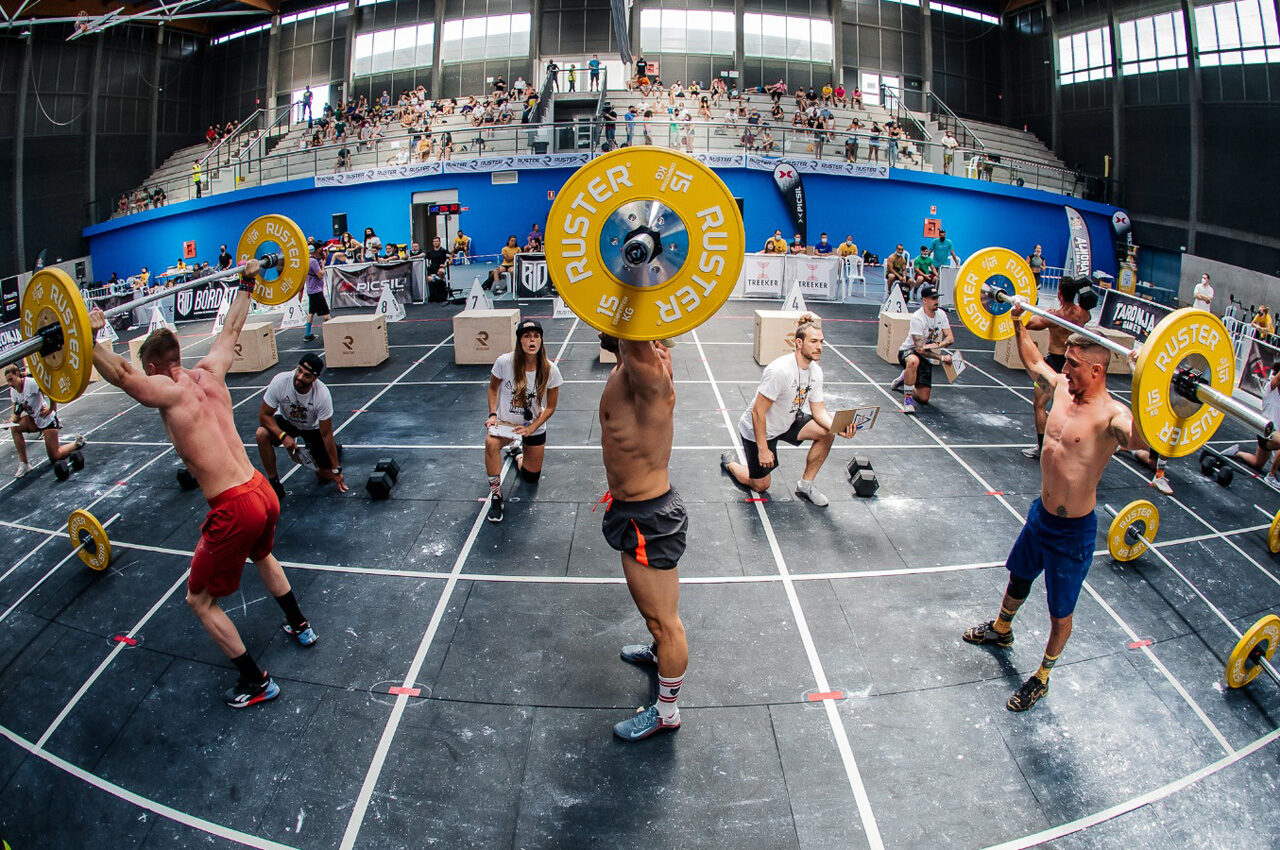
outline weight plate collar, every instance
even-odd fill
[[[55,402],[65,404],[79,396],[88,385],[92,373],[94,336],[89,322],[88,309],[78,288],[67,274],[56,268],[47,268],[36,272],[28,283],[21,302],[20,334],[24,340],[36,337],[41,326],[56,322],[61,328],[64,346],[46,356],[35,354],[26,357],[28,369],[45,395]]]
[[[548,217],[546,252],[549,273],[566,305],[587,324],[605,333],[631,340],[653,340],[676,337],[702,324],[722,306],[736,284],[744,256],[745,244],[741,218],[731,192],[713,171],[689,156],[656,148],[628,147],[601,156],[574,173],[559,192]],[[627,248],[637,260],[642,246],[648,251],[647,276],[635,262],[628,262]],[[639,233],[624,227],[632,215],[651,224]]]
[[[1221,320],[1209,312],[1192,308],[1173,311],[1158,323],[1142,346],[1132,377],[1132,406],[1137,425],[1145,441],[1158,453],[1166,457],[1181,457],[1195,452],[1211,437],[1223,420],[1224,414],[1214,407],[1189,400],[1175,391],[1173,383],[1180,370],[1188,368],[1199,369],[1210,387],[1229,396],[1234,388],[1234,353],[1229,335]]]

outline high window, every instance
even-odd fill
[[[1205,67],[1273,62],[1280,62],[1280,44],[1275,7],[1270,0],[1240,0],[1195,8],[1200,64]]]
[[[833,28],[830,20],[752,13],[745,13],[743,25],[744,37],[744,51],[746,56],[814,62],[831,62],[833,54]]]
[[[1091,30],[1059,38],[1058,63],[1058,78],[1061,85],[1111,78],[1112,49],[1109,33],[1105,27]]]
[[[531,14],[521,14],[480,17],[446,21],[442,29],[441,63],[450,63],[527,56],[529,52]]]
[[[1121,70],[1123,75],[1141,74],[1187,68],[1187,51],[1183,13],[1179,10],[1167,13],[1119,23]]]
[[[641,11],[641,46],[644,51],[654,53],[685,53],[719,55],[734,55],[734,13],[725,11],[705,11],[670,9],[646,9]]]
[[[352,72],[355,77],[388,72],[392,70],[428,66],[432,64],[434,24],[426,23],[356,35],[352,57]]]

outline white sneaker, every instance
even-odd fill
[[[915,415],[915,405],[913,396],[904,396],[903,413],[906,415]]]
[[[1280,479],[1273,475],[1268,474],[1268,475],[1264,477],[1263,482],[1276,489],[1280,489]]]
[[[1226,458],[1233,458],[1241,451],[1241,445],[1237,443],[1228,447],[1221,452],[1221,455]]]
[[[24,462],[18,465],[14,475],[15,478],[20,478],[24,476],[31,470],[30,463]]]
[[[797,484],[796,489],[797,495],[802,496],[811,502],[814,506],[824,507],[829,504],[829,499],[819,490],[815,487],[813,482],[802,479]]]
[[[896,392],[903,389],[905,382],[905,372],[900,372],[899,376],[890,384],[891,391]]]
[[[1173,495],[1173,489],[1167,477],[1160,475],[1152,479],[1148,484],[1160,492],[1165,495]]]

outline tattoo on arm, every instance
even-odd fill
[[[1041,389],[1045,391],[1050,391],[1053,389],[1053,385],[1049,378],[1043,374],[1035,374],[1035,384]]]

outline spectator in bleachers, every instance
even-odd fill
[[[653,114],[653,110],[645,110],[643,114],[644,119],[641,123],[642,135],[642,144],[649,146],[654,144],[651,129]]]
[[[218,270],[224,270],[232,268],[234,261],[225,244],[220,246],[220,251],[218,257]]]
[[[938,275],[934,261],[928,246],[922,245],[919,253],[913,261],[913,284],[912,291],[913,297],[924,283],[936,284]]]
[[[951,131],[947,130],[941,143],[943,145],[944,173],[950,175],[953,163],[955,150],[958,146],[958,142]]]
[[[411,259],[419,258],[425,256],[425,253],[421,247],[420,243],[414,240],[411,244],[408,256]]]
[[[351,152],[349,148],[344,145],[338,151],[334,169],[334,173],[344,172],[350,169],[350,160]]]
[[[151,197],[152,205],[157,208],[164,206],[167,202],[167,194],[162,186],[157,186],[154,190]]]
[[[339,243],[339,249],[346,257],[349,262],[358,262],[361,258],[363,254],[362,246],[355,240],[350,232],[344,232]]]
[[[1275,332],[1275,327],[1272,315],[1270,313],[1268,305],[1264,304],[1259,307],[1251,323],[1257,331],[1259,337],[1268,342]]]
[[[813,136],[813,141],[810,147],[814,153],[815,159],[821,160],[827,136],[821,129],[816,129],[811,131]]]
[[[301,101],[301,109],[299,115],[299,122],[305,117],[308,122],[309,129],[313,118],[312,109],[312,103],[314,96],[308,84],[305,88]]]
[[[710,87],[710,102],[713,107],[719,105],[721,98],[725,96],[725,84],[722,78],[716,77],[712,79]]]
[[[779,103],[782,97],[787,93],[788,88],[784,80],[779,79],[777,83],[771,86],[766,89],[775,103]]]
[[[576,90],[577,73],[576,64],[571,64],[567,73],[567,92],[575,92]]]
[[[887,162],[890,167],[896,167],[899,153],[899,142],[903,137],[903,133],[899,124],[892,122],[887,127]]]
[[[530,243],[535,241],[542,242],[543,234],[540,229],[540,225],[536,222],[531,224],[531,229],[527,235],[526,243]]]
[[[207,130],[205,136],[208,148],[211,148],[215,146],[218,140],[218,134],[213,125],[210,125]]]
[[[845,140],[845,161],[849,163],[856,163],[858,159],[859,140],[857,134],[853,132],[849,132]],[[851,129],[856,123],[856,119],[853,125],[851,123]]]
[[[1202,275],[1201,281],[1195,287],[1193,293],[1193,308],[1211,311],[1212,302],[1214,297],[1214,290],[1210,281],[1210,275],[1206,273]]]
[[[439,138],[438,153],[437,157],[439,161],[450,160],[454,149],[452,135],[449,131],[444,131]]]
[[[625,123],[626,135],[625,146],[631,146],[633,143],[635,124],[637,116],[636,106],[632,105],[627,110],[623,117]]]
[[[851,97],[854,108],[863,109],[863,101],[861,89],[855,86]]]
[[[828,82],[821,88],[821,96],[824,104],[830,105],[832,103],[834,95],[834,90],[831,84]]]
[[[559,84],[558,77],[559,65],[552,59],[548,61],[546,68],[546,74],[551,80],[553,91],[559,91]]]
[[[765,126],[761,134],[759,141],[759,148],[761,153],[768,155],[775,152],[775,142],[769,127]]]
[[[838,83],[833,90],[833,101],[836,106],[843,107],[846,105],[846,91],[842,83]]]
[[[527,236],[526,242],[520,250],[523,253],[542,253],[543,247],[541,236],[532,233]]]
[[[371,227],[367,227],[364,233],[363,246],[365,255],[370,258],[377,256],[382,247],[382,241]]]

